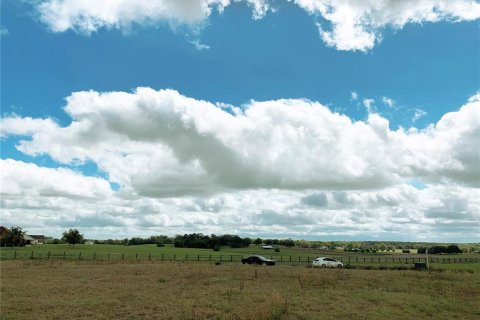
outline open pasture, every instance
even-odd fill
[[[466,319],[478,319],[480,312],[478,305],[480,298],[480,278],[477,272],[431,272],[380,270],[317,269],[285,265],[269,267],[229,264],[142,261],[84,261],[13,260],[1,262],[1,286],[0,319],[23,319],[27,318],[44,319],[386,319],[434,318],[439,319],[461,318]]]
[[[153,245],[141,245],[129,246],[96,244],[92,245],[78,245],[74,247],[62,244],[55,245],[41,245],[18,248],[0,248],[0,260],[22,260],[26,259],[37,260],[41,259],[54,260],[103,260],[122,261],[126,260],[145,261],[178,261],[201,262],[228,262],[239,263],[243,257],[253,254],[259,254],[274,260],[279,264],[292,265],[309,265],[314,258],[321,256],[333,257],[343,262],[346,266],[359,267],[365,267],[372,266],[376,268],[384,266],[392,268],[397,267],[411,268],[415,262],[425,262],[426,255],[412,253],[408,254],[388,252],[366,253],[338,251],[324,251],[316,249],[300,248],[280,248],[280,253],[273,250],[265,250],[257,246],[252,246],[245,248],[236,248],[224,247],[218,252],[209,249],[177,248],[170,245],[163,247],[157,247]],[[438,270],[459,270],[480,271],[480,254],[470,253],[472,254],[438,255],[429,255],[430,266]]]

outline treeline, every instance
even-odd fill
[[[229,246],[235,248],[247,247],[252,243],[252,239],[248,238],[242,238],[237,235],[229,235],[227,234],[218,236],[214,234],[209,236],[201,233],[194,233],[192,234],[176,235],[174,242],[174,247],[193,248],[201,248],[219,250],[221,246]]]
[[[160,247],[166,244],[173,244],[174,238],[162,235],[157,236],[153,236],[146,238],[136,237],[121,239],[94,240],[94,244],[99,244],[120,245],[129,246],[136,245],[155,244]]]
[[[463,251],[456,245],[450,245],[448,246],[433,246],[429,248],[424,247],[418,248],[417,253],[422,254],[426,254],[428,248],[428,254],[443,254],[441,253],[449,254],[453,254],[462,253]]]

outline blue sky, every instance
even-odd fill
[[[308,10],[301,4],[283,1],[263,2],[270,10],[259,19],[253,19],[255,1],[229,4],[220,12],[214,7],[197,21],[177,19],[152,18],[145,24],[142,17],[119,26],[106,21],[89,34],[74,21],[60,32],[46,14],[52,1],[2,1],[1,72],[1,110],[4,132],[1,140],[2,160],[11,159],[21,166],[32,163],[38,168],[64,168],[85,178],[95,177],[110,186],[104,211],[93,210],[72,216],[60,210],[45,209],[51,217],[40,223],[26,224],[27,229],[47,233],[61,231],[65,218],[69,227],[82,227],[82,220],[117,221],[104,233],[86,225],[87,235],[100,237],[163,233],[172,234],[191,230],[205,232],[237,232],[247,235],[290,236],[300,238],[401,238],[403,231],[389,232],[392,217],[381,229],[366,225],[351,232],[317,230],[313,222],[293,231],[272,220],[260,226],[247,219],[244,228],[236,228],[231,216],[238,208],[203,210],[176,209],[175,218],[168,215],[166,202],[218,202],[221,197],[246,197],[255,192],[279,193],[277,197],[302,199],[313,194],[326,193],[326,199],[335,199],[334,192],[344,192],[351,198],[399,186],[424,191],[427,184],[434,199],[437,188],[460,187],[458,194],[471,194],[474,198],[464,197],[446,200],[433,211],[443,212],[431,217],[421,210],[409,223],[413,231],[425,217],[433,227],[428,239],[443,240],[435,231],[435,224],[456,224],[459,219],[443,213],[450,203],[462,204],[462,209],[451,208],[451,215],[461,211],[465,225],[479,226],[478,187],[478,175],[475,183],[457,181],[448,174],[415,172],[388,177],[382,187],[383,172],[376,177],[375,187],[364,187],[363,183],[338,187],[344,183],[318,181],[299,183],[295,180],[286,184],[217,181],[217,176],[209,173],[199,179],[216,181],[207,193],[189,193],[190,187],[174,195],[143,192],[131,181],[138,181],[133,176],[128,179],[112,178],[121,175],[94,149],[69,159],[37,141],[44,131],[10,129],[8,120],[16,119],[15,126],[21,125],[27,116],[36,119],[52,119],[61,129],[71,126],[72,114],[65,113],[66,98],[81,91],[134,93],[137,87],[147,87],[156,90],[173,89],[183,97],[215,103],[225,103],[247,111],[256,102],[290,99],[320,104],[355,121],[373,124],[373,115],[389,121],[388,130],[395,133],[399,128],[421,130],[439,122],[446,113],[456,112],[476,95],[479,88],[480,51],[478,18],[447,11],[434,21],[419,17],[407,17],[421,23],[406,23],[400,27],[395,20],[375,30],[375,45],[345,50],[339,40],[330,45],[322,36],[317,25],[333,29],[335,23],[321,13]],[[275,216],[292,218],[292,225],[306,217],[336,215],[338,221],[353,221],[352,207],[338,205],[290,209],[291,203],[278,209]],[[117,210],[118,203],[133,197],[139,202],[157,202],[158,210],[137,211],[135,218],[104,213]],[[2,223],[20,224],[26,215],[42,215],[42,209],[22,211],[22,204],[2,203]],[[163,221],[186,218],[170,227],[161,224],[144,225],[141,221],[147,215]],[[479,241],[478,235],[473,232],[461,237],[453,230],[444,240]],[[258,219],[269,206],[260,204],[247,208],[252,219]],[[147,188],[163,188],[165,179],[184,181],[182,177],[161,176]],[[193,214],[206,223],[193,228],[185,222]],[[468,162],[475,175],[478,171],[478,153]],[[188,155],[188,162],[198,158],[205,171],[210,172],[201,155]],[[400,201],[387,209],[396,213],[405,209]],[[74,197],[58,196],[60,200],[82,206]],[[29,149],[17,147],[22,140],[33,142]],[[40,199],[29,199],[38,202],[53,198],[38,191]],[[471,148],[479,146],[478,136],[473,136]],[[26,186],[21,183],[9,180],[4,185]],[[432,7],[441,12],[443,7],[432,0]],[[378,16],[390,9],[387,2]],[[63,133],[50,131],[51,139]],[[180,166],[177,170],[184,172],[190,170]],[[70,1],[59,1],[67,8]],[[475,0],[473,4],[473,11],[479,8]],[[290,147],[286,141],[279,149]],[[370,215],[368,208],[360,215]],[[133,219],[133,226],[128,227],[128,220]],[[472,107],[474,114],[478,115],[478,108]],[[21,196],[30,193],[20,189]],[[284,173],[281,181],[289,180]],[[115,151],[126,154],[130,151]]]

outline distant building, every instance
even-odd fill
[[[23,238],[25,245],[33,245],[38,244],[38,241],[32,237],[26,234],[25,233]]]
[[[36,245],[37,244],[45,244],[47,242],[47,238],[43,235],[31,235],[29,236],[33,238],[33,239],[37,241]]]
[[[265,249],[273,249],[273,246],[271,245],[262,245],[262,248]]]
[[[3,226],[0,226],[0,240],[4,239],[6,237],[11,233],[11,230]]]

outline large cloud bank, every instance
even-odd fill
[[[382,30],[386,28],[399,29],[410,23],[417,23],[447,21],[455,22],[462,21],[470,21],[480,18],[480,2],[470,0],[362,0],[358,1],[344,0],[291,0],[312,16],[320,18],[318,25],[321,38],[328,45],[340,50],[368,50],[374,47],[376,41],[380,40]],[[246,2],[253,10],[253,18],[260,18],[270,11],[276,11],[276,2],[267,0],[191,0],[181,1],[159,0],[111,0],[107,1],[83,0],[46,0],[38,5],[41,19],[53,32],[61,32],[71,29],[88,34],[102,28],[128,28],[134,24],[150,24],[167,23],[173,26],[184,24],[196,27],[200,26],[208,19],[213,9],[221,12],[234,2]]]
[[[433,239],[434,235],[454,239],[477,239],[480,216],[480,95],[475,95],[456,111],[446,114],[435,124],[421,130],[415,128],[391,130],[386,119],[372,112],[365,121],[355,121],[316,102],[301,100],[252,101],[241,107],[196,100],[182,95],[175,91],[138,88],[133,92],[77,92],[68,97],[65,109],[73,122],[63,127],[53,120],[13,116],[1,118],[1,135],[3,139],[21,136],[16,148],[29,156],[47,155],[59,164],[72,168],[93,161],[107,178],[87,177],[70,169],[46,168],[10,159],[1,160],[2,223],[26,223],[32,228],[51,228],[55,230],[70,226],[89,228],[91,236],[110,234],[142,234],[144,229],[165,233],[194,231],[207,232],[306,237],[323,236],[380,236],[386,232],[400,236],[407,233],[417,239]],[[419,190],[411,184],[414,179],[427,185]],[[118,183],[121,189],[113,191],[108,183]]]
[[[48,155],[60,163],[71,164],[93,161],[107,174],[110,180],[145,196],[168,197],[180,195],[207,194],[236,189],[343,189],[347,190],[381,188],[401,183],[408,179],[419,178],[429,182],[445,182],[479,188],[479,156],[477,148],[480,135],[480,96],[474,96],[459,111],[446,114],[438,123],[423,130],[412,129],[391,131],[387,120],[377,114],[370,114],[368,120],[354,122],[346,116],[334,112],[319,103],[305,100],[281,100],[261,102],[253,101],[241,108],[230,106],[220,107],[212,103],[186,97],[173,90],[156,90],[138,87],[134,93],[118,92],[99,93],[94,91],[77,92],[68,97],[65,110],[72,119],[72,124],[62,128],[52,120],[12,117],[2,118],[2,135],[29,135],[32,139],[19,141],[18,149],[31,156]]]

